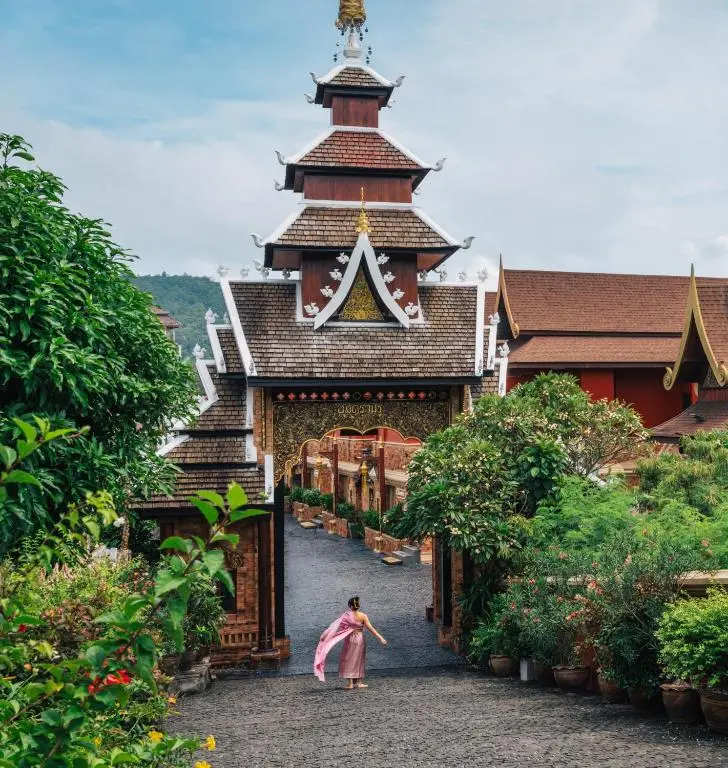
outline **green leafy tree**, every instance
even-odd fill
[[[21,435],[11,417],[34,413],[62,427],[88,427],[81,440],[54,440],[48,450],[30,457],[29,467],[38,482],[9,487],[0,509],[0,554],[13,545],[23,533],[56,520],[67,503],[101,487],[108,490],[120,512],[131,499],[164,489],[174,476],[164,461],[155,457],[155,449],[171,421],[189,416],[196,394],[190,367],[183,363],[150,309],[151,298],[134,287],[129,266],[132,257],[113,242],[103,222],[71,213],[63,204],[65,186],[55,174],[27,165],[34,160],[24,139],[0,133],[0,444]]]

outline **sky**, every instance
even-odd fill
[[[716,0],[367,0],[372,66],[389,79],[407,75],[391,109],[383,113],[382,128],[428,163],[447,156],[444,171],[429,176],[416,203],[456,238],[476,237],[473,248],[450,259],[448,271],[474,273],[486,266],[494,277],[501,253],[507,268],[683,274],[728,275],[728,103],[725,80],[728,69],[728,1]],[[68,187],[67,204],[74,210],[111,222],[115,240],[138,256],[138,273],[213,274],[223,264],[234,274],[260,256],[249,235],[271,233],[300,203],[296,194],[274,191],[273,182],[284,177],[273,150],[293,155],[328,127],[329,112],[307,103],[303,94],[314,89],[308,72],[327,73],[340,38],[333,26],[339,4],[334,0],[206,0],[0,0],[0,69],[3,73],[0,132],[23,134],[33,145],[40,165],[61,175]]]

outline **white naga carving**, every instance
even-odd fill
[[[240,270],[240,275],[243,280],[245,280],[249,277],[250,271],[249,267],[242,267]]]
[[[458,279],[461,281],[459,282],[463,282],[467,281],[468,277],[468,273],[466,271],[462,271],[458,273]]]
[[[489,316],[489,321],[491,326],[497,326],[500,322],[500,316],[498,312],[494,314]]]
[[[193,350],[193,354],[196,359],[201,360],[205,357],[205,349],[198,344],[196,344]]]
[[[408,316],[413,317],[418,314],[420,310],[419,306],[415,305],[415,304],[411,302],[403,309]]]
[[[462,242],[461,249],[464,250],[468,250],[471,248],[473,241],[474,243],[475,238],[474,236],[470,236],[466,238],[465,239],[463,243]]]
[[[304,307],[305,310],[308,315],[314,317],[319,314],[321,310],[315,302],[312,302]]]
[[[426,282],[428,278],[429,272],[426,270],[422,270],[418,271],[418,280],[421,282]]]
[[[288,280],[291,278],[292,270],[289,268],[284,268],[282,271],[282,275],[284,279],[284,280]]]
[[[380,254],[378,258],[377,259],[377,264],[381,266],[386,264],[390,261],[389,257],[384,254]]]
[[[214,324],[218,317],[216,313],[214,313],[212,309],[208,309],[208,310],[205,314],[205,320],[208,325]]]
[[[400,289],[396,289],[392,294],[393,298],[397,301],[398,301],[404,297],[405,293]]]
[[[264,266],[264,263],[261,261],[256,259],[253,262],[255,269],[260,273],[262,277],[267,279],[270,274],[270,268]]]
[[[321,291],[322,295],[327,298],[330,299],[334,297],[335,291],[328,285],[321,289]]]
[[[311,104],[315,103],[315,97],[309,93],[305,93],[304,95],[308,103]]]
[[[503,359],[508,358],[510,352],[510,348],[507,342],[504,342],[499,349],[499,357]]]
[[[395,275],[391,272],[388,272],[382,276],[382,278],[386,284],[390,284],[391,283],[396,279]]]
[[[284,190],[286,186],[282,184],[276,180],[274,180],[274,186],[275,190],[279,192]]]
[[[338,268],[330,272],[330,275],[332,279],[338,282],[341,282],[343,278],[343,274]]]
[[[265,247],[265,243],[262,237],[256,233],[251,233],[251,236],[257,248],[263,248]]]
[[[482,283],[487,281],[489,276],[489,272],[487,268],[483,268],[477,272],[477,275],[478,281]]]
[[[350,256],[343,252],[337,257],[337,261],[343,265],[344,265],[348,264],[350,260]]]
[[[220,278],[223,279],[229,274],[230,270],[231,269],[223,265],[220,265],[217,270],[217,273]]]

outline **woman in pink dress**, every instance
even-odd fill
[[[358,596],[348,601],[349,610],[336,620],[321,636],[314,660],[314,673],[323,682],[325,678],[324,672],[326,657],[331,649],[340,641],[344,641],[339,663],[339,677],[348,681],[346,690],[369,687],[363,682],[365,674],[366,648],[364,630],[368,629],[385,647],[388,643],[373,627],[366,614],[360,611],[360,601]]]

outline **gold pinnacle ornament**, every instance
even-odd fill
[[[340,6],[338,18],[336,22],[336,27],[343,32],[345,30],[360,30],[366,21],[367,17],[364,0],[340,0]]]
[[[371,227],[365,207],[365,192],[364,187],[361,187],[361,209],[357,221],[356,231],[359,233],[371,233]]]

